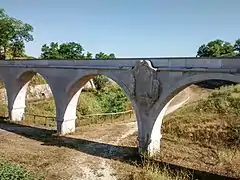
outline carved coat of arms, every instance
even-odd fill
[[[137,61],[135,66],[133,70],[134,82],[134,87],[133,96],[138,104],[142,107],[144,111],[147,111],[152,107],[159,97],[160,89],[160,83],[157,79],[157,74],[156,69],[153,68],[150,61],[142,60],[141,61]]]

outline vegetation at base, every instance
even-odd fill
[[[199,101],[188,105],[176,111],[175,115],[170,115],[165,119],[163,127],[163,131],[165,134],[169,134],[173,136],[182,137],[190,139],[194,142],[198,142],[203,143],[210,145],[226,147],[240,147],[240,118],[239,114],[240,104],[240,84],[235,86],[229,86],[223,87],[215,91],[205,99]]]
[[[182,180],[187,179],[189,180],[198,175],[193,171],[184,171],[169,169],[168,166],[164,166],[164,162],[190,168],[215,174],[219,174],[233,177],[240,178],[239,164],[240,156],[240,120],[239,111],[240,85],[236,85],[234,86],[227,86],[215,90],[205,98],[187,105],[166,116],[164,119],[162,128],[163,138],[161,142],[161,153],[145,161],[129,164],[125,164],[118,162],[114,162],[113,166],[117,173],[118,179],[130,179],[134,180],[147,179],[177,179]],[[136,139],[137,133],[136,133],[125,138],[119,145],[132,147],[136,147],[137,145]],[[125,152],[130,158],[135,156],[135,151],[133,152]],[[179,148],[179,152],[175,150]],[[199,165],[195,165],[197,161]]]
[[[92,117],[85,119],[81,116],[93,114],[108,113],[113,113],[126,111],[131,109],[131,105],[129,100],[122,90],[118,85],[109,85],[99,91],[94,90],[89,92],[87,91],[82,91],[79,100],[77,107],[77,117],[79,117],[77,120],[77,124],[90,124],[92,121]],[[52,126],[56,126],[55,123],[55,119],[50,119],[52,118],[46,120],[45,116],[55,117],[56,112],[54,99],[52,98],[46,99],[38,101],[32,102],[27,102],[25,112],[25,120],[29,121],[28,120],[33,118],[33,116],[29,116],[26,114],[30,114],[42,116],[44,117],[36,117],[33,123],[39,124],[36,122],[44,122],[41,124],[47,124],[52,127]],[[0,105],[0,115],[3,116],[7,111],[7,105]],[[114,119],[119,117],[119,115],[115,115]],[[104,119],[99,119],[99,121],[104,121]]]
[[[0,159],[0,180],[38,180],[36,179],[40,180],[40,178],[38,178],[34,177],[34,175],[26,171],[22,166],[15,164],[13,164],[2,159]]]
[[[201,100],[198,104],[196,108],[198,108],[195,110],[199,111],[211,113],[217,113],[223,115],[232,115],[236,116],[236,117],[240,115],[240,110],[239,112],[240,106],[240,85],[232,86],[234,85],[230,86],[224,86],[210,94],[207,99]]]
[[[191,179],[192,175],[191,172],[178,170],[179,171],[174,171],[169,168],[166,166],[161,167],[154,163],[146,159],[142,159],[140,163],[136,163],[134,161],[133,164],[126,164],[122,165],[121,162],[115,162],[113,165],[114,168],[117,169],[117,176],[119,180],[168,180],[187,180]]]
[[[129,102],[128,98],[126,96],[122,91],[122,90],[119,86],[115,85],[109,87],[105,87],[102,91],[97,91],[87,92],[83,91],[80,96],[79,102],[77,106],[77,115],[85,115],[101,113],[111,113],[125,111],[128,106]],[[48,100],[33,102],[29,102],[26,108],[26,113],[32,113],[36,114],[39,113],[39,115],[44,114],[50,116],[55,116],[55,106],[53,98]],[[38,110],[37,112],[35,111]]]

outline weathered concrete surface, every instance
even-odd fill
[[[7,91],[9,112],[11,119],[17,121],[21,120],[24,112],[26,92],[29,82],[35,73],[39,73],[44,77],[52,91],[56,106],[56,111],[57,129],[59,133],[64,134],[76,131],[75,130],[76,108],[78,99],[82,88],[92,78],[99,74],[105,75],[115,81],[124,91],[131,101],[137,117],[139,148],[140,153],[148,152],[150,154],[160,150],[160,143],[161,135],[160,130],[164,113],[171,99],[178,93],[190,85],[205,80],[218,79],[240,83],[240,59],[234,58],[216,59],[184,58],[164,58],[146,59],[142,59],[100,60],[54,60],[0,61],[0,78],[5,84]]]

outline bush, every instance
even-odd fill
[[[95,86],[97,90],[102,90],[106,85],[109,81],[109,80],[106,76],[102,75],[99,75],[95,77],[94,76],[93,81]]]
[[[14,164],[12,164],[3,160],[1,160],[0,165],[0,180],[32,180],[36,179],[22,167],[18,165]]]
[[[207,99],[203,100],[200,101],[197,107],[198,110],[208,112],[223,114],[228,114],[230,113],[234,115],[240,115],[240,85],[235,85],[237,86],[231,85],[233,86],[226,86],[214,91]]]
[[[174,137],[181,137],[185,138],[190,139],[194,142],[199,142],[203,144],[212,145],[223,147],[232,148],[240,146],[240,93],[240,84],[235,86],[221,87],[220,89],[216,90],[205,99],[189,104],[186,106],[181,108],[174,113],[174,115],[168,116],[166,120],[164,120],[163,127],[163,132]]]
[[[46,84],[46,80],[39,74],[37,74],[33,76],[29,85],[31,86],[43,84]]]
[[[77,114],[80,115],[85,115],[101,113],[103,112],[101,105],[101,104],[98,100],[98,99],[95,94],[97,92],[81,92],[81,94],[79,100],[80,101],[77,106]]]
[[[126,110],[128,103],[129,105],[129,100],[120,87],[121,86],[115,85],[113,85],[109,87],[106,87],[102,90],[97,92],[96,94],[100,102],[103,109],[103,112],[108,113],[112,113],[124,111]]]

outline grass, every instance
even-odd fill
[[[104,89],[100,92],[94,91],[90,92],[84,91],[81,93],[77,107],[77,117],[79,117],[76,122],[76,125],[79,126],[107,122],[122,120],[125,118],[129,118],[131,114],[127,114],[126,117],[118,115],[106,116],[84,117],[82,116],[92,114],[111,113],[128,110],[132,108],[129,101],[122,91],[119,86],[111,86]],[[24,122],[28,124],[42,125],[50,127],[55,127],[56,123],[55,119],[56,113],[55,103],[52,97],[48,99],[44,99],[39,101],[35,101],[27,102],[25,112],[25,118]],[[7,105],[0,105],[0,116],[6,116],[7,112]],[[54,117],[52,118],[46,118],[47,117]]]
[[[164,134],[167,134],[176,137],[181,138],[185,138],[189,139],[194,142],[197,142],[202,144],[228,148],[236,147],[240,147],[240,110],[240,85],[234,86],[224,87],[218,90],[216,90],[205,99],[189,104],[185,107],[181,108],[175,113],[166,117],[164,121],[162,130]]]
[[[187,180],[191,179],[192,174],[188,171],[181,171],[183,170],[174,171],[169,168],[166,166],[161,167],[157,165],[157,164],[147,160],[143,160],[139,163],[134,162],[131,164],[123,164],[119,162],[114,162],[113,164],[113,168],[117,170],[117,176],[119,180],[146,180]]]
[[[30,173],[27,171],[21,166],[20,165],[11,163],[3,159],[0,159],[0,180],[38,180],[42,179],[40,178],[35,177],[32,173]]]
[[[130,164],[124,164],[115,160],[112,165],[116,171],[118,179],[130,179],[134,180],[145,179],[180,179],[178,180],[192,179],[193,175],[187,171],[173,171],[166,166],[159,166],[157,162],[170,162],[177,165],[222,175],[240,178],[239,164],[240,160],[240,110],[240,85],[220,88],[212,93],[206,98],[192,103],[185,106],[164,118],[163,127],[162,126],[163,139],[161,143],[161,153],[156,155],[151,161],[143,161]],[[85,92],[81,94],[77,114],[89,114],[98,112],[102,112],[101,105],[96,97],[92,92]],[[54,115],[55,111],[52,100],[46,100],[42,102],[35,102],[28,105],[26,110],[30,113],[38,114]],[[136,146],[136,133],[122,140],[121,145]],[[135,152],[126,152],[127,156],[135,156]]]
[[[240,104],[240,85],[224,87],[214,91],[210,95],[203,99],[191,103],[179,109],[173,113],[168,115],[164,119],[162,129],[163,138],[161,141],[161,152],[150,159],[150,163],[146,161],[131,165],[127,165],[116,162],[113,163],[114,170],[115,168],[119,179],[129,179],[133,180],[146,179],[191,179],[196,176],[196,172],[180,171],[171,172],[172,169],[169,169],[164,165],[159,168],[158,163],[170,163],[175,165],[206,172],[231,177],[240,178],[240,172],[239,168],[240,164],[240,118],[239,114]],[[136,138],[138,133],[134,133],[123,140],[120,145],[135,147],[137,146]],[[130,157],[134,155],[135,152],[126,152]]]

